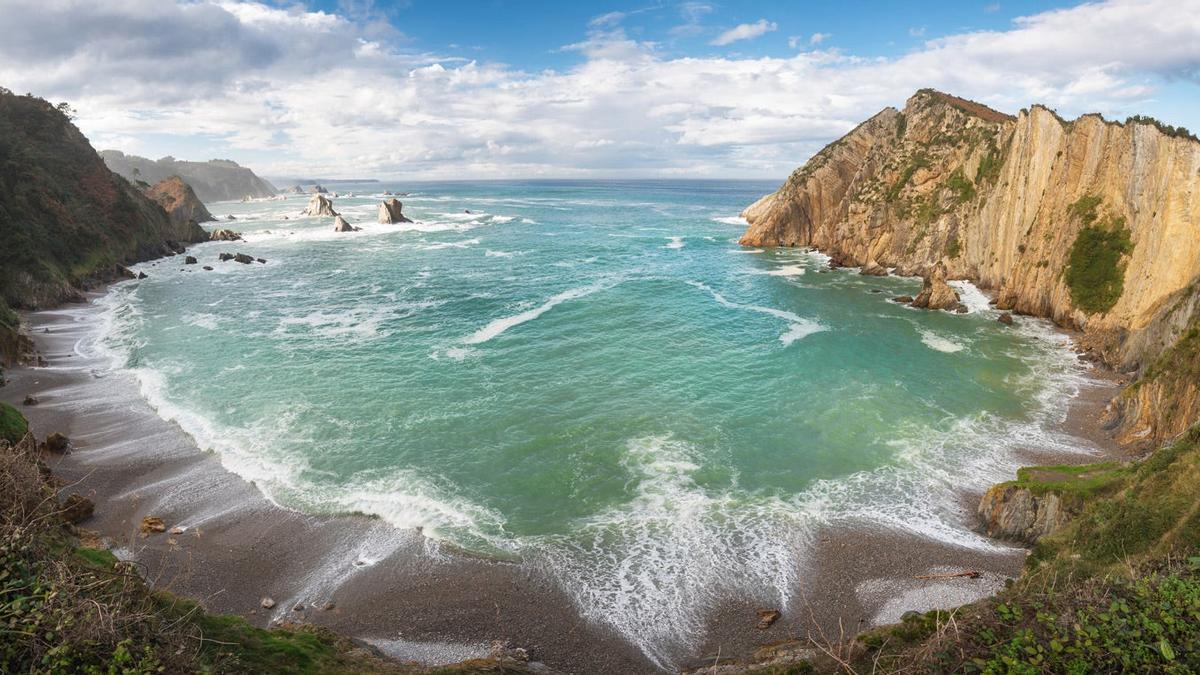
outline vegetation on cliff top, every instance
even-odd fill
[[[0,402],[0,441],[6,440],[11,443],[17,443],[28,431],[28,425],[23,415],[13,407]]]
[[[1124,217],[1109,215],[1102,217],[1099,212],[1101,201],[1098,196],[1086,195],[1070,205],[1069,212],[1084,223],[1071,248],[1064,277],[1074,305],[1089,313],[1102,313],[1114,306],[1123,293],[1124,273],[1123,257],[1133,249]]]

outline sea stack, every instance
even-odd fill
[[[340,215],[333,209],[332,201],[322,194],[318,193],[311,197],[302,215],[313,216],[336,216]]]
[[[350,232],[359,231],[360,229],[349,224],[342,216],[338,215],[335,220],[334,232]]]
[[[947,310],[956,309],[961,303],[958,295],[946,282],[946,267],[939,261],[925,277],[922,291],[914,300],[912,305],[919,308]]]
[[[409,218],[405,217],[402,212],[402,203],[398,200],[393,198],[381,203],[378,210],[378,222],[382,224],[405,223],[413,222]]]

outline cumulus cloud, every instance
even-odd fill
[[[775,22],[770,22],[765,19],[761,19],[755,22],[740,24],[722,33],[709,44],[723,46],[738,41],[760,37],[766,33],[775,31],[778,27]]]
[[[78,123],[95,145],[159,156],[248,158],[258,172],[275,176],[401,176],[417,178],[532,176],[782,176],[824,145],[886,105],[900,105],[918,88],[932,86],[1010,111],[1041,101],[1071,115],[1095,109],[1109,114],[1141,112],[1166,82],[1200,82],[1200,16],[1194,0],[1113,0],[1019,18],[1008,30],[967,32],[933,39],[896,58],[865,58],[819,47],[822,41],[809,38],[810,49],[784,58],[686,57],[630,37],[611,20],[584,27],[588,37],[570,48],[580,61],[570,68],[529,72],[499,64],[418,52],[398,31],[381,38],[380,19],[251,2],[138,0],[98,3],[67,0],[2,0],[8,30],[0,48],[0,85],[70,102],[79,110]]]

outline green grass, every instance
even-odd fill
[[[23,415],[13,407],[0,402],[0,439],[5,439],[14,444],[20,441],[28,431],[28,424]]]
[[[1115,461],[1081,465],[1062,465],[1023,467],[1017,471],[1017,480],[1005,484],[1028,489],[1035,494],[1045,494],[1051,492],[1085,499],[1093,497],[1113,489],[1120,484],[1121,480],[1132,472],[1131,468]]]
[[[989,140],[989,146],[988,151],[982,158],[976,173],[975,180],[975,185],[980,185],[993,182],[998,178],[1000,172],[1002,161],[1002,157],[1000,152],[993,141]]]
[[[974,199],[976,192],[975,185],[967,178],[960,167],[954,171],[946,181],[945,185],[954,192],[955,200],[956,204],[962,204]]]
[[[1069,206],[1069,211],[1084,222],[1085,226],[1080,231],[1072,245],[1064,277],[1074,305],[1089,313],[1102,313],[1114,306],[1123,292],[1124,270],[1123,257],[1132,251],[1133,246],[1124,217],[1111,216],[1101,219],[1099,212],[1100,201],[1098,197],[1086,196]]]
[[[947,242],[944,253],[948,257],[952,259],[958,258],[961,253],[962,248],[961,243],[956,237]]]
[[[930,166],[929,160],[923,155],[914,155],[909,162],[886,192],[886,200],[889,202],[895,201],[898,197],[901,191],[908,183],[916,172],[920,169]]]

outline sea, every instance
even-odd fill
[[[148,278],[116,284],[100,301],[102,322],[86,349],[105,354],[113,369],[133,373],[148,403],[282,507],[313,514],[364,513],[467,553],[540,566],[571,596],[583,615],[610,626],[659,662],[701,630],[707,612],[729,598],[750,596],[782,606],[798,591],[817,528],[862,522],[972,549],[1001,546],[972,532],[960,495],[1012,477],[1022,452],[1087,453],[1087,444],[1060,431],[1067,401],[1088,379],[1064,337],[1039,320],[1022,317],[1006,328],[979,289],[956,281],[968,314],[915,310],[892,299],[921,289],[918,278],[860,276],[854,268],[833,269],[818,251],[740,247],[742,208],[778,186],[773,181],[597,181],[386,182],[331,185],[334,208],[361,231],[336,234],[332,218],[300,215],[309,197],[208,204],[218,223],[243,233],[245,241],[205,243],[188,249],[199,264],[184,266],[182,256],[141,264]],[[412,223],[378,224],[375,213],[386,192],[396,193]],[[244,252],[266,263],[218,262],[221,252]]]

